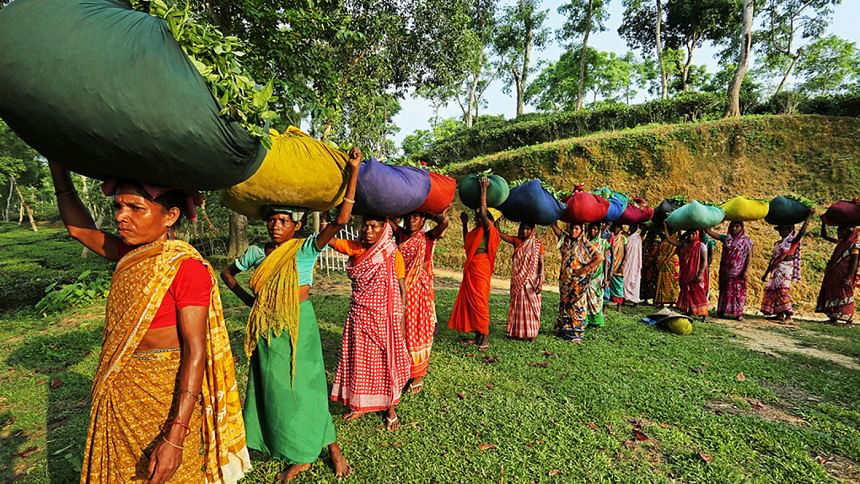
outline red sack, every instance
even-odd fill
[[[560,219],[565,222],[570,223],[587,223],[600,222],[606,216],[609,209],[609,201],[600,196],[582,191],[577,191],[566,200],[567,205]]]
[[[860,198],[851,201],[845,200],[833,203],[826,211],[823,216],[824,220],[828,225],[843,226],[851,227],[860,225]]]
[[[456,179],[430,171],[429,173],[430,177],[431,187],[426,199],[420,207],[415,211],[422,212],[426,212],[434,214],[441,214],[452,202],[456,192],[457,184]]]
[[[648,207],[644,200],[640,198],[635,198],[627,207],[620,217],[616,221],[622,224],[642,224],[652,219],[654,212],[654,208]]]

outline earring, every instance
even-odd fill
[[[172,225],[167,227],[168,229],[168,234],[167,232],[168,240],[174,240],[175,238],[175,233],[174,228]]]

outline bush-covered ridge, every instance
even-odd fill
[[[583,136],[602,131],[613,131],[655,123],[675,123],[716,119],[723,116],[725,109],[725,98],[721,95],[706,93],[688,93],[669,100],[658,100],[636,105],[605,106],[578,112],[568,112],[544,114],[532,113],[511,120],[488,124],[461,131],[433,145],[421,158],[435,164],[441,165],[468,160],[475,157],[556,140]],[[785,92],[773,97],[768,102],[750,107],[751,114],[818,114],[830,116],[860,116],[860,94],[821,97],[812,99],[807,99],[796,93]]]

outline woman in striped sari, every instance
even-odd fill
[[[782,323],[790,323],[793,313],[793,303],[790,292],[792,282],[799,281],[801,276],[801,264],[802,240],[814,211],[810,210],[809,216],[803,224],[799,232],[795,231],[794,226],[790,225],[777,226],[776,229],[781,238],[774,245],[771,259],[765,272],[762,277],[762,282],[766,282],[761,305],[761,312],[766,316],[777,320]]]
[[[449,224],[447,212],[440,215],[417,213],[409,214],[405,219],[404,229],[392,223],[399,249],[404,259],[406,274],[405,280],[406,298],[405,316],[406,326],[406,342],[412,362],[411,371],[411,380],[408,390],[410,394],[417,394],[422,390],[429,363],[434,334],[436,327],[435,295],[433,289],[433,269],[432,260],[434,246],[444,233]],[[428,217],[436,223],[434,228],[426,231],[425,224]]]
[[[599,248],[587,240],[582,224],[568,224],[568,232],[564,232],[555,223],[551,228],[559,239],[559,247],[561,254],[561,263],[559,281],[559,290],[560,294],[559,313],[556,323],[555,330],[557,335],[576,344],[581,344],[583,337],[587,320],[587,292],[591,279],[591,275],[604,260],[603,254]]]
[[[510,287],[510,301],[507,325],[508,336],[512,338],[533,341],[537,338],[539,330],[542,299],[542,287],[544,276],[544,249],[542,243],[535,233],[535,225],[524,222],[520,224],[516,238],[500,232],[501,239],[513,245],[514,249],[512,256],[512,271]]]
[[[117,262],[107,306],[102,350],[92,389],[90,418],[80,482],[125,482],[135,480],[151,482],[237,482],[250,467],[230,345],[215,277],[209,264],[190,244],[174,239],[173,232],[183,215],[194,221],[196,215],[194,195],[177,190],[131,181],[107,181],[102,188],[106,195],[113,195],[118,236],[99,231],[76,193],[68,171],[54,162],[49,162],[60,212],[70,235],[98,255]]]

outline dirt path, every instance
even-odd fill
[[[462,272],[453,271],[442,268],[435,268],[434,273],[437,278],[448,279],[455,281],[458,285],[462,278]],[[493,278],[491,280],[491,291],[494,293],[501,293],[505,294],[509,292],[510,284],[509,279]],[[543,291],[558,293],[558,287],[554,285],[545,283],[543,287]],[[448,287],[444,284],[441,284],[442,287]]]
[[[817,338],[833,338],[833,336],[825,335],[803,330],[792,325],[782,325],[769,321],[757,318],[747,319],[743,321],[726,320],[713,318],[711,321],[724,325],[731,331],[742,338],[741,342],[750,349],[781,358],[781,353],[790,352],[797,353],[807,356],[828,361],[850,369],[860,370],[860,365],[854,358],[830,351],[804,346],[801,340],[773,331],[774,328],[790,328],[799,335]]]

